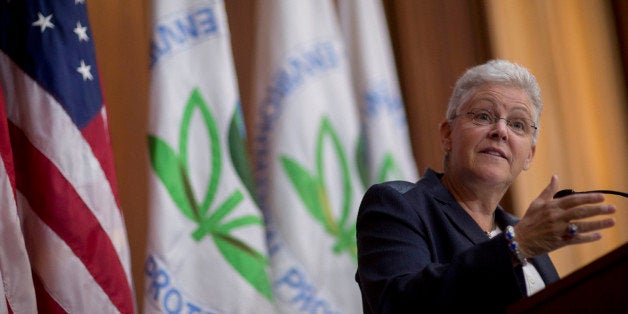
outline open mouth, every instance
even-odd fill
[[[494,156],[499,157],[500,157],[507,160],[508,159],[507,157],[501,150],[492,148],[488,148],[481,151],[480,153]]]

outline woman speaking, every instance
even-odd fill
[[[361,204],[357,222],[358,267],[356,279],[361,289],[364,313],[434,313],[469,312],[486,313],[505,312],[508,305],[543,288],[559,277],[547,253],[564,246],[595,241],[601,238],[599,230],[613,226],[613,218],[597,216],[613,213],[615,209],[612,205],[602,204],[604,196],[596,193],[576,194],[554,199],[554,195],[559,189],[558,177],[552,176],[547,186],[531,204],[521,219],[505,212],[499,203],[510,186],[520,173],[530,167],[535,153],[542,104],[539,86],[535,78],[527,69],[508,61],[494,60],[467,70],[457,82],[450,100],[445,120],[440,125],[441,146],[445,153],[443,174],[429,169],[417,183],[397,181],[374,185],[366,193]]]

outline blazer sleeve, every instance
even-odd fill
[[[481,243],[473,244],[447,222],[434,218],[426,218],[417,211],[416,206],[436,206],[420,199],[411,201],[389,185],[375,185],[369,189],[362,200],[357,221],[358,269],[356,275],[362,294],[364,313],[401,313],[418,311],[432,313],[465,311],[489,313],[505,312],[507,306],[524,296],[517,279],[516,269],[512,265],[512,257],[504,237],[499,236]]]

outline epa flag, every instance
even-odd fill
[[[354,92],[360,110],[361,124],[360,158],[358,163],[362,181],[365,186],[384,181],[395,180],[417,180],[416,164],[413,158],[409,138],[406,117],[399,87],[384,11],[380,0],[347,0],[339,2],[339,16],[351,64]]]
[[[151,73],[151,112],[148,139],[148,149],[151,165],[149,181],[150,197],[150,216],[145,276],[144,313],[179,313],[183,311],[194,313],[275,313],[269,270],[269,265],[263,219],[250,191],[252,179],[245,148],[243,125],[224,3],[216,0],[204,1],[175,1],[163,0],[154,2],[152,34]]]
[[[267,0],[259,8],[256,77],[256,98],[258,122],[255,131],[255,166],[261,205],[266,215],[275,295],[278,304],[284,313],[361,313],[361,299],[354,276],[357,265],[355,227],[358,205],[364,190],[360,182],[355,161],[359,138],[359,119],[351,87],[349,66],[332,1],[326,0]]]
[[[6,98],[6,113],[15,170],[16,198],[21,216],[26,247],[31,264],[39,311],[43,313],[133,313],[134,309],[129,250],[125,226],[117,198],[115,179],[107,122],[91,34],[84,1],[0,1],[0,82]]]

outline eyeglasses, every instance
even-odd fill
[[[478,110],[473,110],[466,113],[472,120],[474,124],[481,126],[486,126],[495,124],[499,122],[499,120],[504,120],[509,129],[516,134],[524,136],[526,135],[530,135],[535,132],[538,128],[535,123],[531,120],[523,117],[503,118],[500,117],[488,110],[482,109],[476,109]]]

